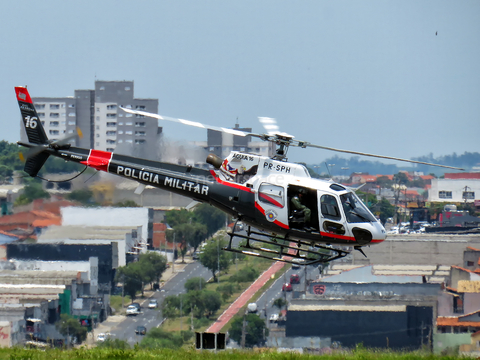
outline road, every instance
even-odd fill
[[[277,278],[270,288],[267,289],[260,297],[257,301],[258,313],[261,318],[269,319],[272,314],[279,312],[279,309],[272,306],[274,301],[279,298],[283,298],[288,302],[292,299],[293,291],[301,292],[305,291],[305,269],[307,272],[307,278],[318,275],[318,267],[314,266],[303,266],[303,265],[296,269],[289,268],[281,277]],[[291,274],[298,274],[301,282],[292,285],[293,290],[292,292],[283,292],[282,287],[284,283],[289,283]]]
[[[172,295],[177,295],[186,292],[184,285],[187,279],[194,277],[201,277],[208,281],[212,276],[211,271],[206,268],[196,261],[194,261],[186,266],[182,271],[177,272],[173,278],[166,282],[161,291],[154,292],[151,298],[143,299],[139,302],[142,307],[142,311],[140,315],[127,317],[124,321],[120,322],[115,328],[110,331],[111,338],[125,340],[131,345],[141,341],[144,336],[135,334],[135,330],[137,326],[146,326],[147,332],[152,328],[160,326],[164,320],[160,310],[165,297]],[[158,309],[148,309],[148,303],[150,299],[158,299]]]

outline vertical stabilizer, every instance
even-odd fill
[[[33,144],[47,144],[48,140],[43,127],[37,113],[30,96],[26,87],[15,87],[15,90],[21,113],[25,129],[29,142]]]

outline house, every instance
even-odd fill
[[[470,344],[470,334],[480,331],[480,271],[475,266],[478,262],[480,258],[479,253],[476,248],[468,247],[464,254],[464,262],[473,264],[470,266],[476,269],[471,270],[458,266],[452,266],[450,272],[449,280],[446,285],[444,291],[438,296],[438,302],[437,335],[434,344],[435,352],[439,352],[448,347],[452,347],[459,346],[463,344]]]

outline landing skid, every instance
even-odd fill
[[[273,235],[254,231],[248,226],[246,235],[236,232],[236,223],[232,231],[228,234],[230,238],[228,246],[224,248],[224,250],[237,253],[269,259],[269,260],[280,261],[293,264],[299,264],[297,259],[301,259],[304,265],[321,264],[345,257],[351,252],[348,251],[324,246],[309,242],[293,239],[288,239],[288,235],[283,238],[276,237]],[[246,243],[239,244],[236,248],[233,242],[233,237],[245,239]],[[261,246],[265,244],[268,246]]]

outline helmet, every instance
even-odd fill
[[[307,194],[307,190],[303,188],[300,188],[298,191],[299,194],[305,194],[303,195]]]

